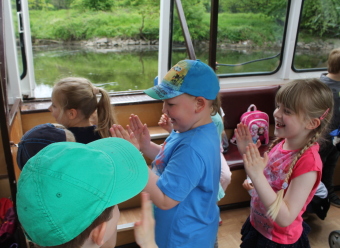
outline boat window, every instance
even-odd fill
[[[17,42],[16,43],[17,58],[18,67],[21,79],[25,77],[27,68],[26,64],[25,53],[25,47],[23,43],[24,42],[23,38],[22,29],[22,23],[21,6],[20,1],[15,0],[11,0],[12,19],[13,23],[15,38]]]
[[[302,8],[302,13],[299,24],[298,38],[296,44],[292,69],[298,72],[317,70],[324,70],[327,66],[328,53],[333,49],[340,47],[340,34],[339,30],[340,22],[340,1],[324,1],[304,0]]]
[[[284,0],[262,1],[264,0],[220,0],[218,8],[218,19],[216,53],[216,63],[217,73],[220,77],[259,74],[269,74],[279,70],[283,46],[286,22],[287,9],[290,1]],[[211,1],[182,1],[184,11],[197,58],[207,63],[209,59],[209,46]],[[177,61],[188,57],[185,46],[183,36],[178,19],[177,12],[174,11],[173,31],[172,40],[172,64]]]
[[[34,71],[35,77],[35,98],[50,97],[53,85],[58,79],[71,76],[87,78],[97,86],[102,87],[110,93],[138,91],[151,87],[154,83],[153,79],[158,75],[158,48],[159,14],[160,4],[158,0],[146,1],[105,0],[101,1],[51,1],[44,3],[37,1],[29,1],[29,10],[33,48]]]

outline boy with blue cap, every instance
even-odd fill
[[[27,238],[40,247],[68,248],[79,247],[100,247],[108,240],[115,236],[119,215],[118,204],[127,200],[138,194],[146,185],[148,178],[147,166],[143,157],[137,149],[127,141],[117,138],[105,138],[86,144],[71,142],[56,142],[45,147],[28,161],[23,169],[18,182],[17,203],[17,210],[19,221],[23,228]],[[152,225],[145,226],[146,222],[144,218],[141,223],[137,223],[136,232],[136,239],[143,248],[156,247],[152,234],[153,230],[151,214],[148,215]],[[147,214],[151,212],[147,194],[142,194],[142,214]]]
[[[211,118],[220,108],[216,98],[220,88],[218,79],[214,71],[207,65],[198,60],[184,60],[177,63],[165,76],[161,83],[144,92],[153,98],[163,100],[163,113],[167,114],[171,120],[174,129],[169,136],[161,146],[151,142],[147,126],[142,124],[137,115],[131,115],[128,133],[119,125],[112,125],[111,135],[128,139],[148,157],[153,160],[152,168],[149,172],[149,180],[145,190],[149,195],[155,206],[154,211],[156,223],[156,243],[160,248],[195,247],[213,248],[215,242],[218,228],[219,216],[219,210],[216,203],[221,170],[220,147],[219,137],[215,126]]]

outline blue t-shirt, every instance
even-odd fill
[[[152,170],[160,177],[156,184],[165,195],[181,203],[169,210],[161,210],[155,206],[156,232],[156,243],[160,248],[199,247],[209,248],[214,246],[218,229],[219,211],[216,201],[217,197],[221,166],[220,155],[220,143],[216,128],[214,124],[210,123],[182,133],[177,133],[173,131],[165,141],[161,150],[152,163]]]

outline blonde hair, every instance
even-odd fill
[[[98,120],[98,124],[96,129],[102,138],[110,137],[109,128],[116,122],[108,93],[103,89],[95,87],[93,85],[88,79],[75,77],[70,77],[59,80],[54,86],[52,95],[60,105],[62,110],[60,114],[62,115],[65,110],[71,109],[75,109],[83,114],[86,119],[89,119],[93,113],[97,110]],[[98,103],[96,95],[100,93],[101,97]]]
[[[212,100],[212,109],[211,116],[213,116],[218,113],[222,116],[221,112],[220,108],[221,110],[221,101],[220,94],[218,93],[215,100]]]
[[[340,73],[340,48],[336,48],[338,49],[333,49],[330,53],[328,57],[328,63],[327,61],[328,67],[328,72],[334,74]]]
[[[332,92],[328,86],[317,79],[299,79],[288,83],[281,88],[276,95],[275,102],[281,104],[306,120],[311,120],[315,118],[320,118],[320,125],[311,131],[306,143],[304,147],[296,154],[291,163],[284,184],[288,185],[289,179],[293,171],[294,166],[303,153],[322,137],[326,131],[332,117],[333,109],[333,96]],[[267,214],[274,220],[276,219],[282,203],[285,189],[281,189],[277,193],[276,199],[269,208],[268,213]],[[269,148],[270,150],[277,144],[283,140],[283,138],[277,138]]]

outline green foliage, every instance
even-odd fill
[[[307,33],[321,37],[325,36],[332,37],[339,37],[340,35],[339,29],[340,21],[340,2],[337,0],[306,0],[304,1],[302,22],[300,26],[301,30]]]
[[[249,0],[229,0],[227,1],[222,1],[220,4],[220,12],[241,13],[260,13],[274,18],[278,22],[283,22],[286,15],[287,4],[287,0],[255,0],[257,1]]]
[[[277,24],[272,18],[261,14],[241,13],[237,14],[225,13],[219,14],[218,42],[229,40],[233,43],[236,43],[240,41],[249,40],[253,41],[256,44],[260,45],[266,42],[274,42],[278,40],[282,39],[283,30],[283,26]]]
[[[49,0],[28,0],[28,5],[30,9],[37,10],[49,10],[54,9],[53,3],[52,5]]]
[[[137,11],[131,12],[129,10],[119,9],[112,12],[94,12],[90,11],[86,12],[74,11],[76,10],[44,11],[30,11],[31,31],[33,37],[39,39],[53,39],[66,41],[73,40],[77,40],[90,39],[96,37],[103,37],[140,38],[140,16]],[[157,39],[158,35],[159,21],[157,17],[153,20],[149,19],[145,19],[145,27],[143,31],[143,36],[148,39]],[[44,23],[40,21],[44,19]]]
[[[155,0],[119,0],[115,1],[111,11],[85,11],[79,7],[83,0],[67,0],[74,9],[53,11],[41,10],[31,10],[30,14],[32,37],[40,39],[75,40],[90,39],[96,37],[116,37],[153,40],[158,39],[159,27],[159,2]],[[225,3],[236,3],[240,6],[250,0],[221,1],[222,11],[219,15],[218,38],[220,42],[227,40],[234,43],[246,40],[251,40],[258,45],[281,40],[283,34],[285,6],[287,0],[274,0],[268,3],[266,10],[269,14],[259,13],[231,13],[230,6]],[[325,6],[318,0],[316,5],[312,0],[306,0],[304,8],[301,30],[313,36],[317,35],[329,37],[339,36],[339,27],[340,5],[333,0],[333,5]],[[192,40],[196,42],[209,39],[210,14],[207,10],[210,0],[187,0],[183,2],[184,11]],[[184,39],[176,11],[174,18],[173,41],[183,43]],[[48,2],[55,4],[56,0],[36,0],[35,3]]]
[[[205,7],[201,0],[188,0],[186,1],[182,1],[182,4],[187,23],[190,33],[192,40],[207,40],[209,37],[209,14],[205,12]],[[177,8],[174,14],[174,18],[173,39],[176,41],[184,41],[182,29],[180,25],[179,18],[177,14]]]
[[[114,0],[75,0],[72,4],[71,6],[74,8],[82,10],[102,11],[110,11],[114,4]]]

